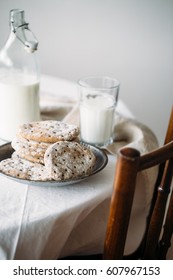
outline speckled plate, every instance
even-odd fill
[[[96,163],[92,173],[89,175],[84,176],[68,180],[58,181],[40,181],[26,180],[13,177],[9,175],[4,174],[1,172],[0,171],[0,175],[4,176],[12,180],[14,180],[23,184],[25,184],[37,186],[63,186],[77,183],[88,178],[104,169],[107,164],[108,160],[108,158],[105,152],[102,150],[96,147],[91,145],[87,145],[92,151],[96,157]],[[0,147],[0,161],[11,157],[11,156],[14,151],[14,149],[12,148],[10,143],[8,143],[1,146]]]

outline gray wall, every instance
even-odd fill
[[[20,8],[25,10],[26,16],[26,20],[30,23],[30,27],[34,32],[39,40],[39,51],[42,73],[64,78],[75,81],[82,76],[95,74],[115,76],[121,83],[120,98],[125,102],[137,118],[151,127],[162,143],[173,99],[173,0],[48,0],[36,0],[32,1],[24,0],[0,0],[0,47],[2,47],[8,35],[9,29],[8,23],[9,15],[9,10],[13,8]]]

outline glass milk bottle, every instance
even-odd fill
[[[20,124],[32,121],[40,120],[39,99],[39,72],[36,53],[38,42],[25,21],[23,10],[15,9],[10,11],[10,33],[7,42],[0,52],[0,138],[7,141],[11,141],[15,136],[18,128]]]

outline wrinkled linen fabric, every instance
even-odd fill
[[[149,128],[138,122],[132,117],[123,102],[119,101],[117,112],[115,119],[115,142],[110,146],[111,153],[108,152],[108,164],[102,171],[92,176],[81,182],[75,184],[59,187],[51,186],[45,187],[39,186],[25,185],[14,181],[0,175],[0,259],[30,259],[34,260],[41,259],[48,259],[52,260],[74,254],[81,254],[98,253],[102,252],[111,195],[112,191],[117,154],[118,149],[124,146],[130,146],[139,150],[142,154],[158,147],[157,139]],[[157,174],[157,168],[153,168],[148,171],[141,172],[137,179],[137,184],[126,246],[126,253],[128,253],[138,246],[145,228],[145,220],[150,202],[154,184]],[[56,116],[60,113],[59,118],[69,122],[78,120],[76,107],[72,108],[76,104],[65,106],[65,111],[54,108],[52,117],[51,114],[51,101],[49,104],[49,117],[52,119],[56,111]],[[45,116],[46,108],[41,113]]]

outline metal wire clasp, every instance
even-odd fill
[[[23,23],[23,24],[16,27],[14,23],[12,21],[11,23],[12,31],[14,32],[16,36],[24,45],[27,49],[28,50],[31,52],[33,52],[37,50],[38,46],[38,41],[33,33],[28,26],[30,24],[28,23]],[[25,32],[23,38],[21,38],[21,37],[17,35],[17,30],[20,28],[25,29]],[[29,33],[27,32],[31,33],[27,35],[32,38],[27,39],[26,32]]]

